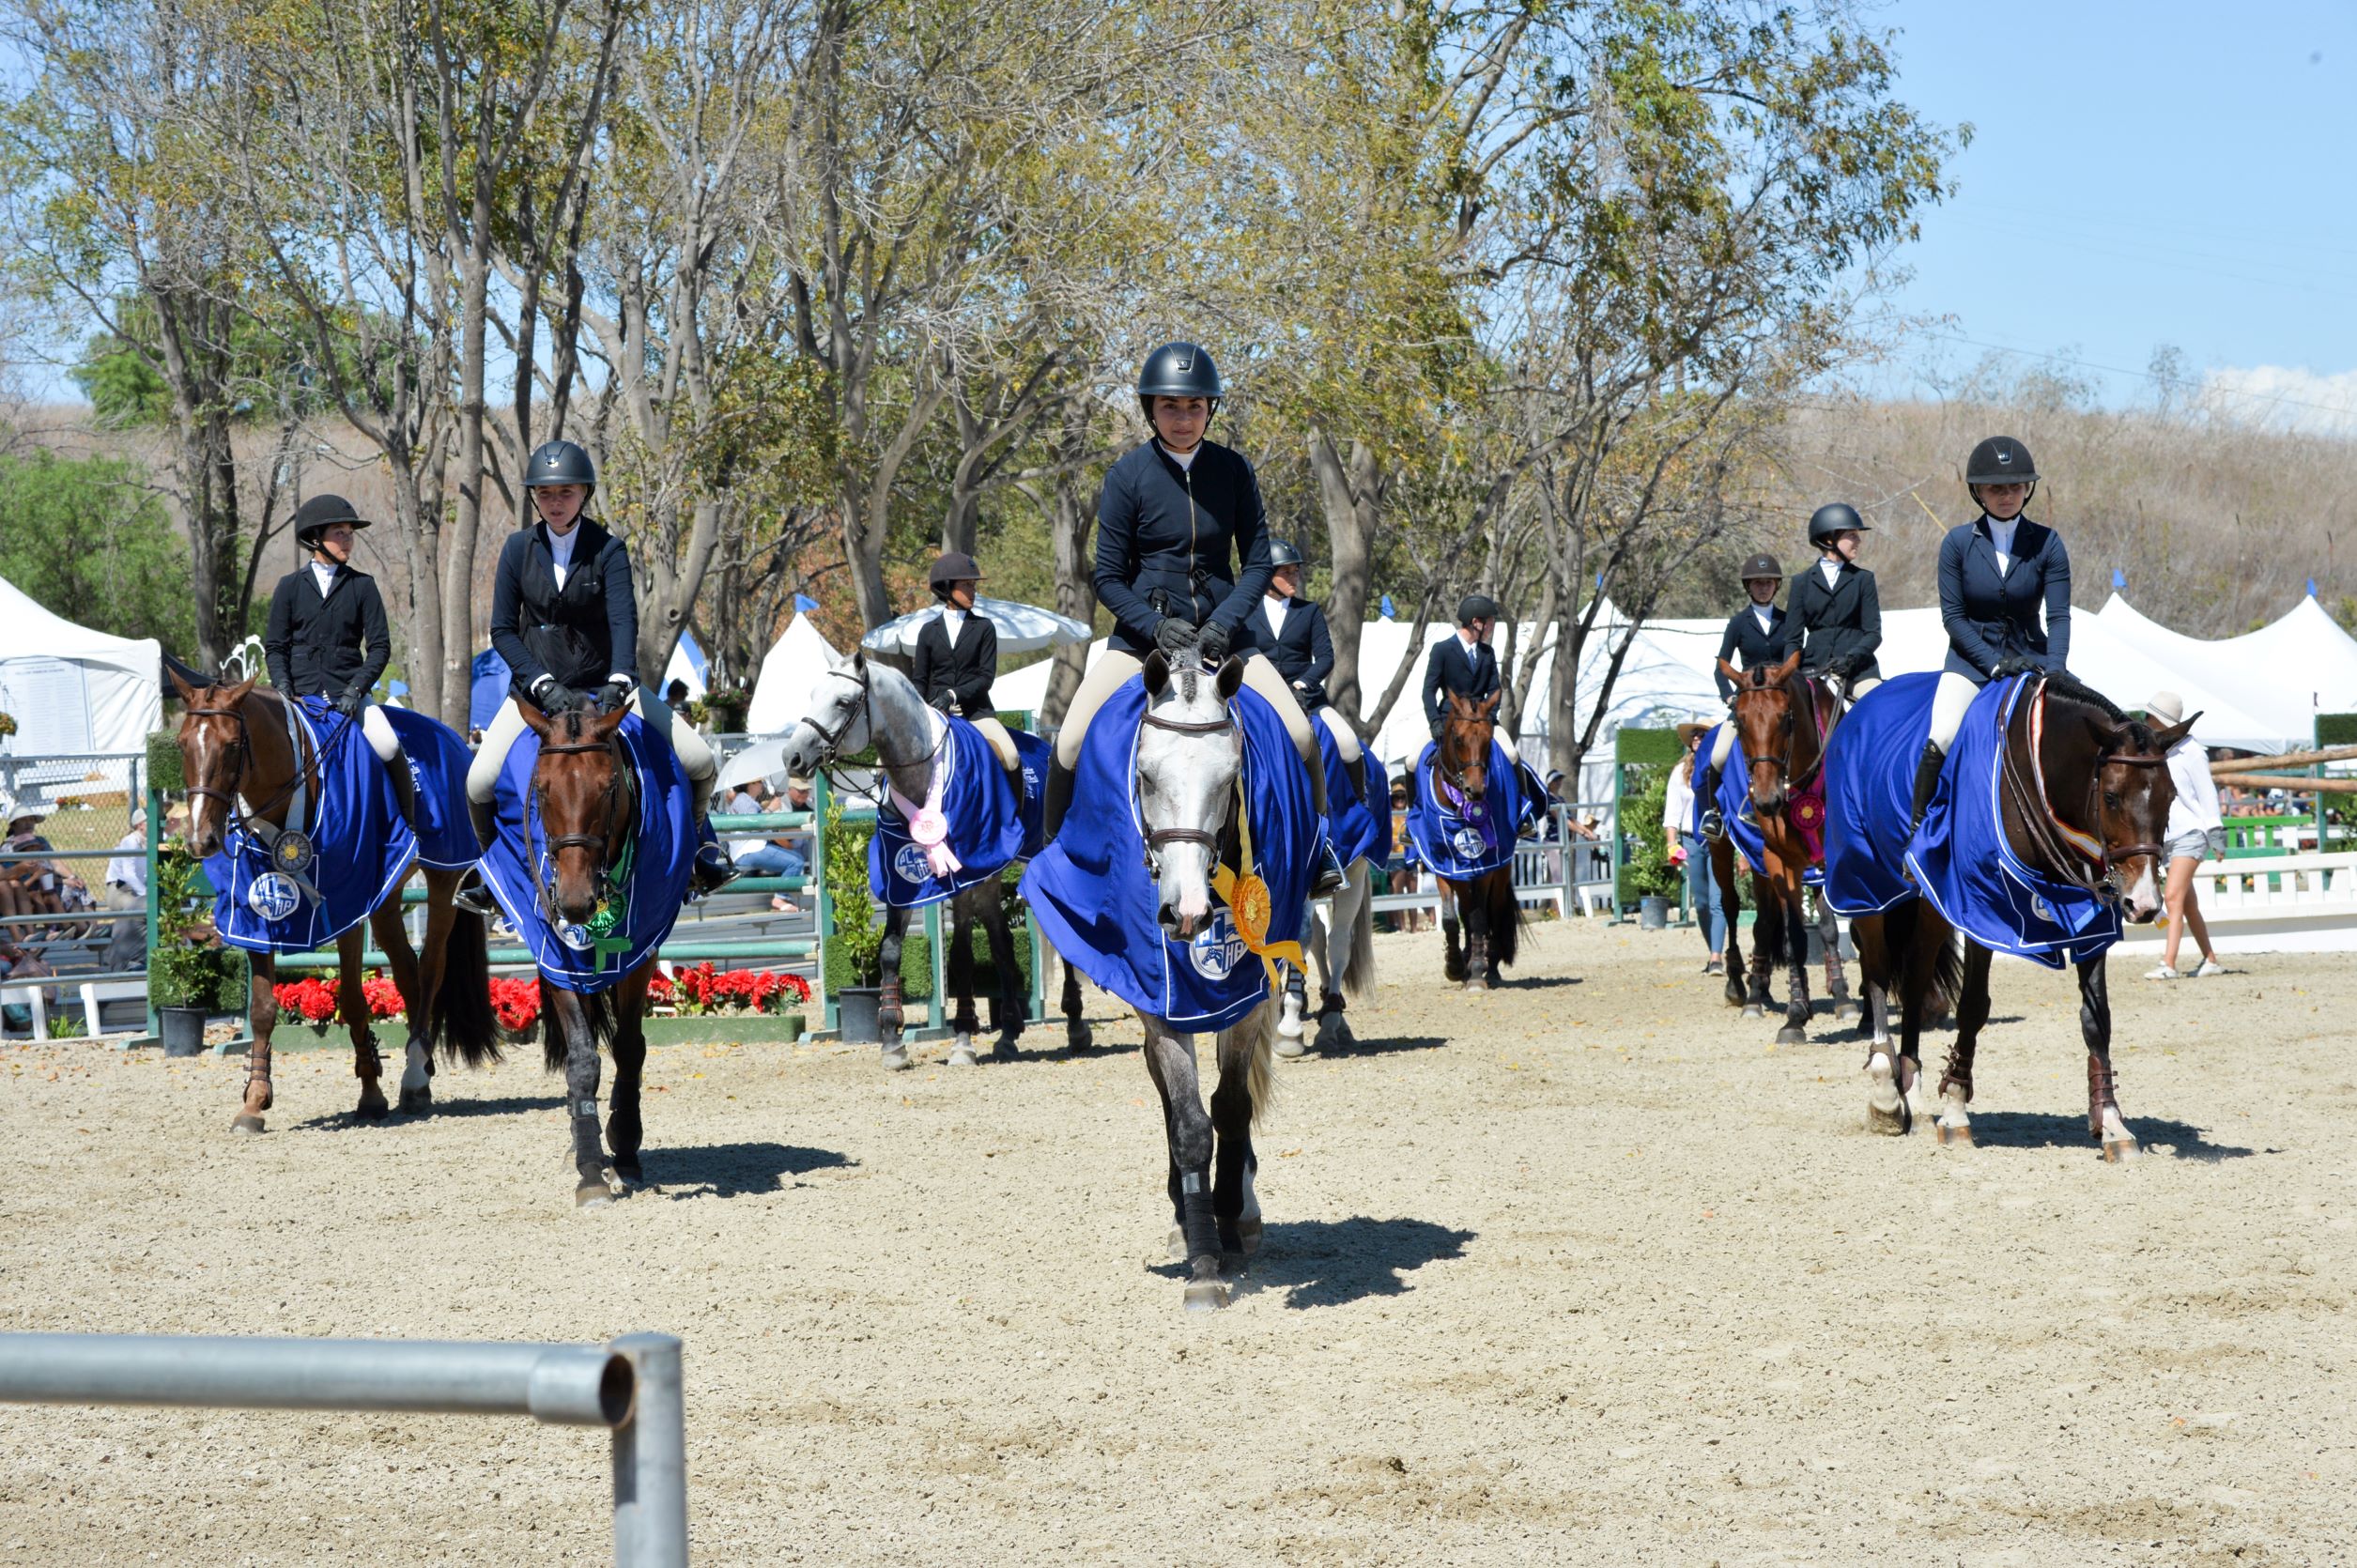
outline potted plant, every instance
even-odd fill
[[[883,934],[869,889],[868,846],[874,830],[871,823],[846,823],[840,806],[830,799],[827,807],[824,869],[832,907],[833,928],[824,940],[825,981],[838,1005],[840,1038],[847,1042],[875,1043],[879,1037],[877,1018],[881,988],[881,952]]]
[[[1641,930],[1665,930],[1671,905],[1683,888],[1684,871],[1671,860],[1665,836],[1660,828],[1669,778],[1668,769],[1641,769],[1639,789],[1624,797],[1625,820],[1635,826],[1625,833],[1621,895],[1625,901],[1633,897],[1639,907]]]
[[[223,947],[198,881],[198,863],[184,848],[166,846],[158,854],[156,890],[159,921],[155,949],[148,957],[148,996],[160,1018],[160,1034],[166,1055],[192,1056],[201,1053],[207,1019],[215,1011],[241,1007],[245,966],[238,955]]]
[[[742,733],[751,699],[750,692],[741,686],[713,689],[702,701],[706,722],[712,733]]]

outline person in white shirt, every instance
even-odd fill
[[[2206,748],[2189,735],[2170,749],[2166,761],[2175,792],[2165,831],[2168,858],[2164,899],[2168,919],[2163,963],[2145,976],[2153,980],[2212,976],[2226,972],[2217,960],[2197,900],[2193,873],[2203,859],[2223,852],[2225,833],[2218,797]],[[2146,704],[2146,713],[2156,725],[2172,726],[2183,720],[2183,699],[2175,691],[2155,692]],[[2190,928],[2204,960],[2189,976],[2176,968],[2181,939]]]
[[[1699,742],[1711,727],[1698,722],[1676,726],[1687,753],[1671,774],[1664,805],[1663,824],[1671,862],[1681,864],[1687,882],[1688,901],[1705,941],[1708,953],[1703,974],[1722,974],[1726,919],[1721,895],[1712,872],[1708,847],[1702,837],[1692,830],[1694,793],[1691,776],[1698,762]]]

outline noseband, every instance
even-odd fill
[[[838,762],[843,748],[843,743],[853,724],[867,714],[871,697],[871,680],[864,669],[855,674],[848,669],[831,668],[823,674],[852,682],[858,690],[858,699],[845,715],[840,724],[831,731],[815,718],[806,716],[804,720],[821,738],[822,747],[817,766],[829,768]]]
[[[1223,846],[1222,832],[1192,828],[1149,829],[1144,838],[1149,868],[1156,850],[1171,843],[1198,843],[1216,857]],[[1235,731],[1236,726],[1232,715],[1225,712],[1216,720],[1183,720],[1162,717],[1149,712],[1142,721],[1143,725],[1172,733],[1201,736]]]
[[[2044,690],[2042,683],[2029,699],[2027,745],[2031,777],[2023,779],[2010,743],[2005,747],[2002,776],[2019,814],[2038,849],[2066,879],[2093,892],[2102,892],[2119,862],[2143,857],[2163,858],[2167,847],[2157,842],[2108,843],[2062,821],[2055,809],[2044,780],[2041,751]],[[2099,806],[2103,770],[2111,764],[2148,768],[2166,766],[2166,756],[2100,750],[2090,769],[2083,812],[2085,820],[2100,825],[2103,817]],[[2084,876],[2073,874],[2078,862],[2089,868]]]

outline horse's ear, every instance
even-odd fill
[[[2187,736],[2202,714],[2199,710],[2180,723],[2153,731],[2156,750],[2165,753]]]
[[[1471,701],[1460,694],[1453,691],[1447,694],[1452,716],[1461,719],[1470,719],[1475,716],[1475,711]]]
[[[1771,684],[1781,684],[1790,680],[1797,670],[1801,657],[1801,650],[1795,649],[1785,658],[1779,662],[1770,672]]]
[[[1741,684],[1744,673],[1726,658],[1719,658],[1718,662],[1718,669],[1722,676],[1733,684]]]
[[[864,646],[855,646],[849,661],[849,669],[855,675],[864,675],[867,665]]]
[[[193,706],[196,700],[198,689],[184,677],[175,662],[167,662],[163,670],[182,703]]]
[[[1167,688],[1171,672],[1169,664],[1164,654],[1158,649],[1148,653],[1142,667],[1142,675],[1148,697],[1160,698]]]
[[[525,723],[544,744],[547,741],[552,731],[553,723],[549,716],[534,702],[524,700],[517,703],[517,708]]]
[[[1224,702],[1232,699],[1243,683],[1244,664],[1240,657],[1231,654],[1218,671],[1216,686],[1220,699]]]
[[[1482,719],[1493,719],[1502,697],[1502,691],[1495,691],[1472,706],[1473,716]]]
[[[601,739],[611,735],[620,728],[632,710],[631,703],[624,702],[618,704],[609,711],[595,715],[592,721],[593,734]]]
[[[223,701],[225,706],[235,707],[253,692],[260,677],[260,671],[256,671],[233,686],[227,688],[223,694]]]

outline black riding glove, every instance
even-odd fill
[[[366,693],[362,687],[354,684],[334,700],[333,707],[337,713],[348,718],[357,715],[365,702]]]
[[[1231,634],[1227,627],[1216,622],[1206,623],[1200,630],[1198,643],[1202,657],[1210,664],[1217,665],[1224,662],[1229,652]]]
[[[2001,659],[1992,672],[1992,679],[2002,680],[2012,676],[2042,673],[2044,668],[2041,662],[2033,657],[2026,655],[2017,655]]]
[[[1194,653],[1198,646],[1198,634],[1195,628],[1178,617],[1165,617],[1157,626],[1154,635],[1155,647],[1165,655],[1166,659],[1176,660]]]
[[[547,715],[554,715],[574,710],[581,705],[583,700],[581,695],[551,677],[544,677],[541,683],[536,683],[532,688],[533,699]]]
[[[598,688],[593,699],[595,703],[604,712],[612,712],[623,706],[628,699],[631,687],[624,682],[609,682]]]

